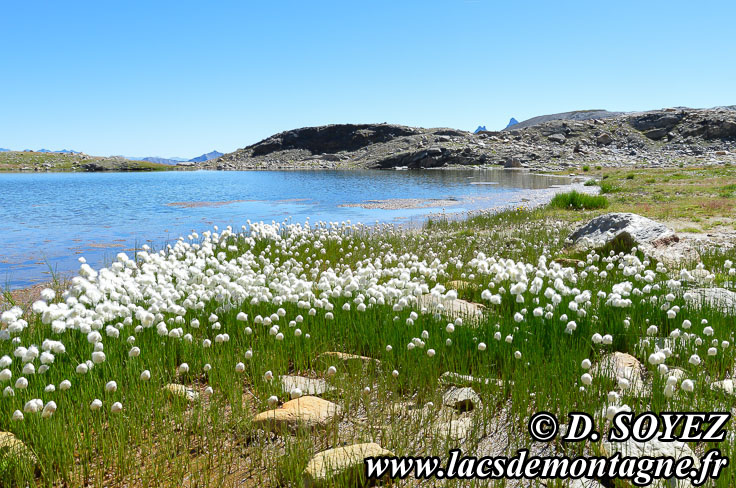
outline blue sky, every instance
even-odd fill
[[[736,67],[735,2],[589,2],[447,0],[350,2],[344,1],[97,2],[1,2],[0,12],[0,148],[70,148],[97,155],[162,156],[192,157],[214,149],[227,152],[253,143],[276,132],[302,126],[354,122],[387,122],[430,127],[444,126],[470,130],[482,124],[491,129],[503,128],[511,116],[521,120],[537,115],[577,109],[641,110],[681,105],[699,107],[736,104]]]

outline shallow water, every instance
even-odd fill
[[[119,252],[126,251],[132,256],[132,250],[146,242],[158,249],[193,231],[201,232],[214,226],[239,228],[247,221],[282,221],[287,218],[294,222],[332,221],[418,223],[428,214],[444,211],[459,212],[517,203],[532,190],[570,183],[567,178],[536,175],[518,171],[490,170],[454,170],[450,171],[282,171],[236,172],[202,171],[193,172],[0,174],[0,285],[15,288],[49,280],[51,271],[64,274],[78,269],[78,256],[84,256],[92,267],[104,265]]]

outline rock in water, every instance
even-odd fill
[[[366,484],[365,476],[364,459],[369,457],[394,456],[390,451],[383,449],[378,443],[365,443],[330,449],[316,454],[308,463],[303,473],[304,488],[319,488],[325,486],[362,486]]]

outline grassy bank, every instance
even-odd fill
[[[127,160],[121,157],[98,157],[79,154],[30,152],[11,151],[9,152],[0,152],[0,172],[75,172],[98,171],[165,171],[177,169],[181,169],[174,166],[142,161]]]
[[[704,167],[689,167],[674,169],[598,169],[594,166],[587,166],[587,171],[580,172],[595,179],[594,183],[601,187],[601,193],[607,197],[611,204],[605,211],[631,211],[661,221],[669,222],[676,230],[688,232],[728,231],[733,232],[736,228],[736,220],[734,216],[736,205],[736,166],[723,165]]]
[[[430,221],[421,232],[403,233],[390,226],[252,226],[247,234],[218,231],[185,237],[166,253],[148,252],[118,260],[105,271],[83,267],[68,292],[36,304],[27,325],[18,314],[3,315],[3,326],[14,339],[0,342],[0,355],[10,359],[0,415],[0,430],[14,433],[33,453],[38,462],[1,462],[0,477],[4,485],[213,486],[301,486],[302,471],[314,453],[336,446],[373,441],[399,455],[437,455],[444,459],[452,446],[474,455],[513,455],[515,449],[527,447],[547,455],[599,454],[600,443],[532,443],[526,425],[533,412],[549,411],[563,418],[573,410],[595,414],[599,430],[607,425],[605,410],[702,411],[730,410],[734,399],[709,385],[734,374],[733,318],[710,306],[696,307],[687,291],[713,283],[729,287],[730,262],[736,260],[735,252],[702,251],[703,272],[689,262],[690,278],[637,254],[564,253],[565,239],[576,221],[604,211],[575,211],[550,207],[478,216],[463,222]],[[280,376],[288,374],[324,380],[331,390],[321,395],[342,408],[341,416],[321,429],[271,433],[254,424],[254,415],[268,410],[270,396],[284,403],[292,393],[281,391]],[[615,380],[596,375],[588,385],[583,360],[596,364],[614,351],[630,353],[643,363],[645,391],[619,387]],[[447,387],[439,381],[444,372],[475,376],[474,388],[481,400],[470,413],[442,406]],[[611,171],[606,179],[624,190],[606,193],[611,208],[623,208],[636,180]],[[483,306],[481,315],[443,312],[418,300],[429,295],[451,310],[456,297]],[[319,360],[319,355],[332,350],[377,359],[357,368],[337,359]],[[168,383],[184,384],[199,395],[193,402],[173,396],[162,388]],[[696,455],[716,446],[727,456],[734,454],[732,442],[690,444]],[[668,346],[667,371],[648,362],[656,347]],[[730,466],[717,486],[734,486],[736,476]],[[33,398],[51,413],[33,412]],[[485,486],[485,482],[465,482],[449,486]],[[666,389],[668,378],[675,375],[673,391]],[[396,482],[400,486],[414,486],[412,479]],[[89,408],[95,399],[101,400],[101,409]],[[66,379],[72,388],[61,391]]]

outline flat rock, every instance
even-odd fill
[[[635,457],[640,458],[645,456],[652,457],[663,457],[668,456],[674,458],[675,460],[686,457],[692,457],[696,466],[700,465],[699,459],[687,444],[679,441],[669,442],[662,442],[658,438],[647,442],[637,442],[632,439],[622,442],[615,442],[601,441],[602,450],[605,456],[612,456],[616,453],[620,453],[622,457]],[[650,486],[660,488],[691,488],[692,486],[689,480],[678,480],[674,478],[667,479],[655,480]]]
[[[280,376],[282,392],[286,393],[290,393],[293,389],[297,388],[301,390],[303,394],[308,395],[317,396],[321,395],[330,390],[334,389],[334,387],[330,387],[324,379],[317,379],[300,376],[290,375],[284,375]]]
[[[630,390],[635,394],[639,394],[644,393],[645,389],[644,374],[644,367],[635,357],[629,354],[620,352],[614,352],[603,357],[591,370],[591,375],[596,376],[606,376],[616,381],[620,378],[624,378],[630,381]]]
[[[471,432],[472,426],[472,417],[466,416],[461,418],[444,422],[440,421],[433,424],[433,429],[435,433],[448,438],[454,441],[462,441],[468,438]]]
[[[34,453],[20,440],[11,432],[0,432],[0,453],[3,453],[3,457],[8,456],[12,456],[18,460],[23,459],[36,465],[37,459]]]
[[[341,409],[338,405],[315,396],[304,396],[300,398],[288,401],[278,408],[257,414],[253,419],[253,425],[268,430],[280,431],[285,430],[293,431],[300,427],[310,429],[324,427],[340,415]]]
[[[691,301],[693,305],[699,307],[703,305],[707,305],[724,313],[728,314],[732,314],[736,313],[736,293],[723,288],[712,287],[710,288],[700,288],[689,290],[693,297]]]
[[[444,405],[460,411],[469,411],[478,408],[483,404],[478,394],[471,387],[451,387],[443,396],[443,403]]]
[[[168,384],[163,387],[164,391],[165,390],[171,395],[175,397],[181,398],[186,400],[192,402],[196,401],[199,397],[199,393],[191,388],[184,385],[178,384]]]
[[[710,386],[712,390],[720,390],[725,392],[730,395],[734,395],[734,380],[730,379],[725,379],[727,380],[718,381],[711,384]]]
[[[440,384],[456,386],[470,386],[474,384],[483,385],[489,385],[493,384],[499,387],[504,387],[504,381],[499,379],[487,378],[480,378],[448,371],[442,374],[438,380]]]
[[[334,366],[336,367],[341,364],[350,369],[367,368],[371,366],[380,367],[380,361],[376,359],[365,356],[358,355],[340,352],[325,352],[318,355],[315,361],[319,367],[326,369],[330,366]]]
[[[325,486],[363,486],[366,482],[364,468],[364,459],[369,457],[388,456],[394,456],[393,452],[383,449],[378,443],[364,443],[330,449],[317,453],[308,463],[302,475],[305,488],[317,488]]]
[[[431,294],[424,294],[418,299],[418,307],[426,307],[428,311],[439,313],[451,318],[477,319],[483,316],[484,305],[467,301],[460,299],[446,300]]]

